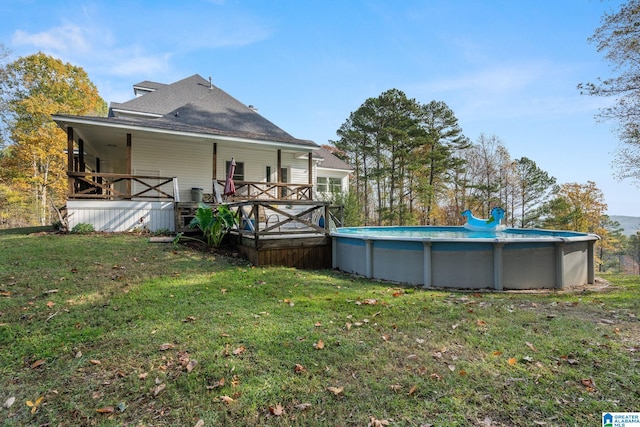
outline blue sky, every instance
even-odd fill
[[[123,1],[3,0],[0,9],[0,41],[13,51],[13,58],[41,51],[84,68],[106,101],[123,102],[133,97],[132,84],[145,80],[169,83],[197,73],[246,104],[255,105],[261,114],[294,136],[324,144],[336,138],[335,130],[368,98],[395,87],[420,102],[444,101],[454,112],[466,136],[476,142],[481,133],[500,138],[513,158],[527,156],[561,183],[594,181],[604,193],[610,214],[640,216],[640,188],[629,181],[615,181],[611,164],[618,142],[611,123],[596,123],[594,116],[609,100],[580,95],[576,84],[610,76],[610,67],[587,39],[599,25],[604,12],[618,10],[621,0],[369,0],[297,0]]]

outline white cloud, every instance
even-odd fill
[[[31,34],[22,30],[16,30],[13,35],[12,40],[12,44],[18,46],[23,46],[28,45],[33,46],[40,50],[47,51],[53,51],[57,53],[65,55],[71,52],[80,53],[88,52],[90,48],[90,43],[86,40],[86,35],[82,28],[75,25],[67,24],[62,26],[52,28],[46,31]]]

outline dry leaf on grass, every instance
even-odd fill
[[[2,407],[5,409],[9,409],[14,403],[16,399],[15,397],[10,397],[3,403]]]
[[[300,403],[302,404],[295,405],[294,408],[302,411],[307,409],[311,407],[312,405],[309,403]]]
[[[344,387],[327,387],[327,390],[331,392],[335,395],[337,396],[343,393],[344,389]]]
[[[386,426],[390,425],[390,422],[387,420],[381,420],[374,418],[376,417],[371,417],[369,422],[368,427],[379,427]]]
[[[101,361],[96,359],[93,359],[89,360],[90,363],[94,365],[100,365],[101,363]]]
[[[284,414],[284,408],[282,405],[278,404],[277,405],[269,407],[269,411],[272,415],[276,416],[280,416]]]
[[[594,382],[593,379],[587,378],[589,379],[583,379],[582,378],[581,383],[585,388],[588,392],[594,392],[596,391],[596,387]]]
[[[31,408],[31,413],[36,413],[38,409],[38,408],[42,401],[44,397],[42,396],[35,400],[35,402],[31,401],[26,401],[26,405]]]
[[[225,403],[228,404],[234,403],[235,401],[234,399],[228,396],[224,395],[225,396],[220,396],[220,400]]]
[[[246,348],[244,346],[240,346],[233,350],[233,355],[240,355],[246,351]]]
[[[316,343],[314,343],[314,348],[318,349],[316,350],[320,350],[324,349],[325,345],[323,341],[321,339]]]
[[[114,412],[115,410],[113,406],[106,406],[108,407],[103,407],[96,410],[96,412],[103,414],[110,414]]]
[[[161,351],[165,351],[176,347],[174,344],[170,343],[164,343],[159,346],[159,350]]]
[[[306,371],[306,368],[302,365],[300,364],[296,364],[294,368],[294,372],[297,373],[301,373]]]
[[[512,357],[508,359],[508,364],[511,366],[513,366],[517,364],[517,359]]]
[[[156,396],[160,393],[166,388],[166,384],[163,383],[158,385],[154,388],[154,396]]]
[[[47,362],[43,359],[39,359],[31,364],[30,367],[31,369],[35,369],[41,366]]]
[[[204,427],[205,423],[203,419],[199,419],[195,425],[193,426],[196,427]]]
[[[195,367],[196,367],[198,363],[197,360],[190,360],[187,365],[186,368],[186,369],[188,373],[192,372]]]

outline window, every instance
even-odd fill
[[[316,191],[319,193],[326,193],[328,190],[328,181],[327,177],[317,177],[316,184]]]
[[[316,191],[319,193],[340,193],[342,190],[342,182],[341,178],[334,178],[322,177],[318,176],[316,180]]]
[[[271,182],[271,166],[266,166],[266,177],[265,182]]]
[[[334,193],[340,193],[342,190],[342,182],[340,178],[329,178],[329,192]]]
[[[236,160],[236,165],[233,177],[234,182],[235,181],[244,181],[244,163],[242,162],[237,162]],[[225,179],[228,174],[231,163],[230,161],[226,161],[225,175]]]

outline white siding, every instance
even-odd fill
[[[349,190],[349,172],[334,169],[330,169],[316,168],[316,172],[317,176],[321,177],[332,178],[337,178],[341,179],[341,187],[343,193],[347,193]],[[330,197],[330,193],[317,193],[324,197]],[[316,184],[316,178],[314,178],[314,191],[318,192],[317,191]]]
[[[115,232],[121,232],[144,228],[154,231],[165,229],[171,232],[175,231],[175,225],[174,202],[168,202],[106,201],[102,200],[68,200],[67,206],[70,229],[80,223],[92,224],[96,231]]]
[[[191,201],[191,188],[202,188],[205,193],[213,193],[212,181],[213,143],[205,141],[178,142],[164,139],[151,140],[134,138],[132,142],[132,170],[157,171],[161,177],[177,177],[181,201]]]
[[[256,147],[248,148],[233,146],[225,146],[218,143],[217,159],[217,179],[224,180],[226,171],[226,162],[231,160],[232,156],[238,162],[244,162],[244,181],[267,182],[266,167],[270,166],[272,176],[270,182],[276,182],[277,178],[277,148],[260,149]],[[307,167],[307,159],[298,159],[299,153],[285,152],[283,151],[281,155],[281,167],[289,169],[289,183],[308,184]]]

